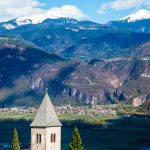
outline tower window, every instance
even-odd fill
[[[36,143],[38,143],[38,133],[36,136]]]
[[[53,134],[51,134],[51,143],[53,143]]]
[[[56,134],[51,134],[51,143],[56,142]]]
[[[36,143],[41,143],[41,134],[37,134],[36,137]]]
[[[56,134],[54,134],[54,142],[56,142]]]
[[[39,143],[41,143],[41,134],[39,134]]]

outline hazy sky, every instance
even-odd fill
[[[39,14],[50,13],[53,15],[65,17],[70,17],[75,18],[79,20],[89,20],[101,23],[105,23],[112,20],[116,20],[130,14],[135,12],[140,9],[150,9],[150,0],[0,0],[0,22],[5,21],[19,17],[32,15],[35,14]]]

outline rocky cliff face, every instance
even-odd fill
[[[144,97],[150,95],[149,87],[150,79],[148,75],[149,71],[150,63],[146,61],[134,60],[127,59],[125,60],[121,60],[112,62],[102,61],[98,61],[93,64],[85,63],[78,61],[74,61],[67,63],[47,64],[36,70],[32,76],[30,80],[30,86],[31,90],[36,91],[42,94],[44,89],[45,84],[48,83],[49,85],[49,93],[56,98],[56,97],[60,100],[59,103],[63,102],[68,99],[78,103],[85,104],[91,104],[112,103],[120,101],[129,101],[134,98],[140,96]]]

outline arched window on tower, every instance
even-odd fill
[[[41,143],[41,134],[39,134],[39,143]]]
[[[53,143],[53,134],[51,134],[51,143]]]
[[[41,135],[42,134],[37,134],[36,137],[36,143],[41,143],[42,140]]]
[[[38,133],[36,136],[36,143],[38,143]]]
[[[56,142],[56,134],[54,134],[54,142]]]
[[[51,134],[51,135],[50,139],[51,143],[56,142],[56,134]]]

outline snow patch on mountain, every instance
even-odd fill
[[[3,27],[6,29],[10,30],[15,28],[15,26],[11,24],[7,23],[9,24],[3,24]]]
[[[42,23],[45,19],[49,18],[48,17],[42,14],[36,14],[34,15],[33,15],[25,17],[21,17],[16,19],[16,22],[18,26],[22,25],[31,24],[35,24]]]
[[[140,10],[135,13],[122,18],[119,20],[121,21],[134,22],[139,20],[150,19],[150,11],[148,10],[142,9]]]

